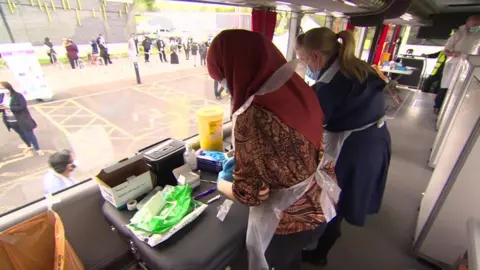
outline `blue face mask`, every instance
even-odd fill
[[[307,77],[312,80],[316,81],[318,78],[320,73],[319,71],[315,72],[314,73],[308,65],[307,64],[306,75]]]

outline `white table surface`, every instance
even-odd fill
[[[406,75],[410,75],[412,74],[414,70],[412,69],[403,70],[399,70],[387,68],[382,68],[381,71],[383,72],[397,74]]]

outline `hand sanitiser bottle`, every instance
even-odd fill
[[[191,144],[187,144],[186,146],[186,150],[184,153],[184,162],[190,167],[192,171],[195,171],[197,168],[197,159],[196,154]]]

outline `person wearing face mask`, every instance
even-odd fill
[[[14,130],[20,137],[27,147],[24,151],[24,155],[31,155],[33,151],[38,155],[44,155],[43,151],[41,150],[37,139],[34,133],[34,129],[38,126],[33,119],[28,109],[26,100],[22,94],[15,91],[11,84],[7,82],[0,82],[0,111],[3,117],[3,121],[8,131]]]
[[[323,113],[314,93],[309,87],[295,72],[297,61],[288,63],[273,43],[261,34],[244,30],[227,30],[220,33],[212,42],[207,55],[207,68],[212,79],[219,81],[229,90],[232,97],[234,157],[225,164],[225,169],[219,176],[217,188],[229,198],[250,207],[246,244],[249,256],[249,269],[301,270],[301,251],[312,239],[321,235],[328,221],[335,216],[335,205],[339,192],[332,168],[325,167],[322,142],[323,126]]]
[[[48,162],[50,169],[46,174],[43,179],[43,191],[45,195],[54,193],[61,190],[73,185],[75,182],[72,177],[71,174],[77,166],[72,153],[70,150],[65,149],[51,155],[48,160]]]
[[[460,60],[462,54],[472,54],[479,55],[478,47],[480,39],[480,15],[476,15],[468,18],[466,24],[460,27],[448,40],[443,51],[448,58],[445,64],[441,81],[440,88],[437,93],[434,106],[434,113],[438,114],[441,108],[455,71],[456,67]]]
[[[305,34],[303,33],[299,35],[298,35],[296,39],[296,47],[295,47],[298,58],[305,63],[308,61],[304,48],[304,40]],[[315,81],[316,80],[315,76],[312,71],[309,67],[308,65],[302,65],[297,69],[297,73],[303,78],[304,78],[309,85],[312,85]]]
[[[383,90],[385,83],[373,69],[370,65],[355,56],[355,41],[352,31],[342,31],[337,34],[327,27],[313,29],[305,33],[303,40],[304,58],[316,81],[312,87],[321,105],[324,115],[324,132],[325,154],[335,167],[338,183],[342,190],[337,207],[337,215],[328,225],[324,233],[318,242],[315,250],[303,252],[304,260],[319,265],[326,265],[327,254],[339,237],[342,219],[355,226],[364,226],[367,215],[379,212],[384,192],[391,155],[391,138],[384,119],[385,105]]]

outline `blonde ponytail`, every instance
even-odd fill
[[[327,57],[330,58],[334,56],[338,51],[338,60],[340,64],[340,71],[346,76],[350,78],[355,78],[362,83],[366,81],[370,73],[375,73],[375,71],[371,68],[369,64],[361,60],[355,56],[355,39],[352,32],[344,30],[336,34],[330,29],[325,27],[311,29],[306,32],[303,41],[306,51],[317,50]],[[341,43],[337,40],[341,39]]]
[[[373,69],[371,68],[369,64],[361,60],[355,56],[355,39],[353,34],[351,31],[343,30],[336,35],[342,42],[339,53],[338,59],[340,63],[341,71],[348,77],[353,77],[357,79],[362,83],[366,81],[370,73],[373,73]]]

